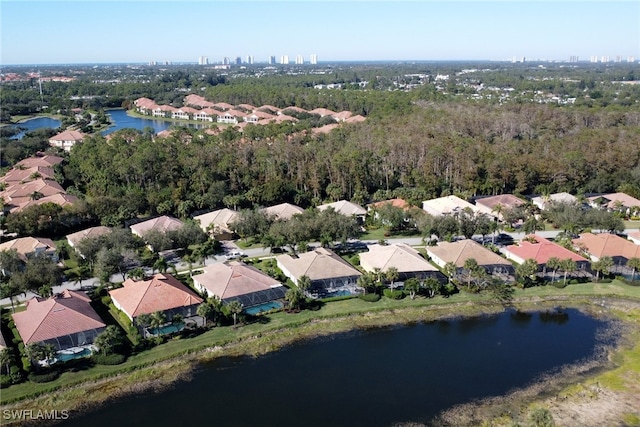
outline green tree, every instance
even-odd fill
[[[233,317],[233,325],[235,326],[237,322],[237,318],[240,313],[242,313],[243,308],[243,304],[238,300],[233,300],[227,304],[227,306],[229,310]]]
[[[631,281],[633,282],[635,279],[635,275],[637,270],[640,269],[640,258],[636,257],[634,257],[627,260],[626,265],[627,267],[632,269],[632,274]]]
[[[470,288],[473,280],[478,278],[481,267],[480,267],[475,258],[467,258],[464,263],[464,269],[466,270],[467,280],[467,287]]]
[[[604,276],[604,273],[609,271],[614,265],[614,259],[609,256],[604,256],[597,261],[591,263],[592,270],[596,272],[596,282],[598,282],[601,272]]]
[[[123,345],[124,339],[122,334],[119,328],[114,325],[109,325],[94,339],[94,344],[103,355],[106,355],[114,353]]]
[[[538,270],[538,265],[535,259],[526,259],[523,263],[518,265],[515,270],[516,276],[520,282],[525,287],[529,287],[535,282],[536,278],[536,274]]]
[[[422,285],[427,292],[429,297],[430,298],[434,298],[433,297],[441,292],[442,285],[441,285],[440,281],[433,277],[429,277],[424,280],[423,285]]]
[[[414,277],[411,277],[404,282],[404,287],[405,291],[409,292],[410,298],[413,300],[420,289],[420,283],[418,279]]]
[[[25,352],[28,357],[33,361],[43,361],[46,363],[52,362],[55,357],[56,349],[52,344],[39,342],[28,344],[25,348]]]
[[[11,364],[14,362],[14,358],[12,353],[10,349],[8,348],[3,348],[0,352],[0,372],[1,374],[3,370],[7,376],[8,374],[9,376]]]
[[[552,270],[552,281],[555,281],[556,275],[557,270],[562,268],[562,262],[559,258],[555,257],[551,257],[547,260],[546,267]]]
[[[392,266],[390,267],[389,267],[385,273],[385,278],[390,282],[390,286],[391,290],[393,290],[395,282],[399,277],[399,273],[397,268]]]
[[[163,326],[166,322],[166,316],[164,312],[160,311],[156,311],[151,314],[149,318],[149,326],[155,330],[155,335],[159,337],[159,331],[161,326]]]
[[[444,267],[443,270],[448,279],[448,282],[451,283],[453,279],[457,272],[457,267],[455,263],[451,262],[447,262]]]
[[[569,258],[562,260],[562,266],[561,268],[564,272],[564,285],[566,285],[568,273],[569,275],[577,270],[577,263],[573,260]]]
[[[302,275],[298,280],[297,285],[300,290],[305,294],[310,289],[311,285],[311,281],[309,277],[305,275]]]

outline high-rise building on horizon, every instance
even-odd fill
[[[275,65],[276,63],[276,56],[273,55],[269,57],[269,64],[271,65]]]
[[[246,58],[246,63],[249,64],[254,64],[254,57],[252,55],[248,55]]]
[[[302,55],[297,55],[295,60],[295,64],[297,65],[301,65],[304,64],[304,59]]]
[[[223,60],[223,64],[225,65],[229,65],[230,63],[230,58],[228,57],[224,57]]]
[[[201,65],[207,65],[209,64],[208,57],[206,56],[200,56],[198,59],[198,64]]]
[[[237,65],[241,65],[242,63],[242,59],[239,55],[237,58],[236,56],[235,63]]]
[[[315,65],[316,65],[318,61],[317,56],[317,54],[311,54],[310,57],[310,64]]]
[[[283,55],[282,54],[280,63],[283,65],[288,65],[289,63],[289,59],[288,55]]]

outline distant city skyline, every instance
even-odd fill
[[[249,56],[254,63],[282,62],[286,56],[289,63],[320,61],[482,60],[507,61],[524,58],[528,61],[549,60],[573,62],[607,58],[612,62],[625,62],[630,58],[640,58],[640,1],[481,1],[409,1],[403,2],[356,0],[223,1],[209,0],[177,2],[173,1],[4,1],[0,3],[0,64],[151,63],[202,63],[217,64],[229,57],[244,63]]]

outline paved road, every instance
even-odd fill
[[[252,258],[256,257],[261,258],[274,256],[269,249],[260,248],[240,249],[232,242],[224,242],[223,247],[225,253],[229,253],[233,251],[239,251],[245,254],[248,258]],[[66,289],[76,290],[93,288],[99,284],[98,278],[90,278],[84,280],[79,283],[73,282],[65,282],[61,285],[53,288],[53,293],[58,293]],[[388,238],[387,243],[403,243],[413,246],[420,246],[424,244],[422,238],[418,237]],[[214,257],[208,257],[205,261],[205,265],[211,265],[216,263],[223,262],[227,259],[225,255],[219,255]],[[189,267],[187,263],[185,263],[178,259],[168,260],[175,264],[177,271],[181,272],[188,271]],[[559,233],[559,231],[539,231],[536,234],[546,238],[555,238]],[[28,292],[25,297],[24,293],[14,299],[14,303],[21,302],[33,298],[35,294]],[[516,233],[503,233],[509,235],[516,241],[521,240],[526,234],[522,232]],[[111,277],[111,282],[119,282],[123,280],[121,273]],[[11,302],[8,298],[0,300],[0,305],[5,306],[10,306]],[[202,264],[193,264],[192,269],[202,268]],[[378,242],[375,240],[362,241],[367,244],[373,244]],[[625,233],[636,232],[636,229],[625,230]],[[318,247],[319,243],[310,243],[310,246]],[[151,269],[147,269],[147,273],[151,273]],[[474,236],[479,238],[482,236]]]

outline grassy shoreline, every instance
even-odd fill
[[[12,386],[2,391],[1,409],[65,409],[75,413],[91,409],[117,398],[131,394],[157,390],[189,377],[198,364],[221,357],[246,355],[256,357],[280,349],[297,341],[353,330],[432,321],[437,319],[479,316],[503,311],[504,307],[480,295],[461,293],[450,298],[390,300],[385,299],[373,304],[357,299],[327,303],[319,312],[304,311],[298,314],[278,313],[269,316],[267,324],[249,324],[237,329],[230,328],[216,328],[194,338],[170,341],[160,346],[133,356],[121,366],[97,366],[86,371],[66,373],[52,383],[40,384],[26,383]],[[640,317],[640,288],[614,282],[610,284],[590,284],[572,285],[562,289],[544,287],[517,291],[513,306],[521,310],[535,311],[548,309],[558,306],[573,307],[604,315],[610,315],[628,323],[624,313],[632,312],[631,323]],[[605,372],[611,372],[624,365],[624,357],[618,356],[619,360]],[[640,336],[633,336],[631,347],[640,348]],[[624,354],[625,349],[620,348],[615,354]],[[484,418],[491,413],[482,413]]]

